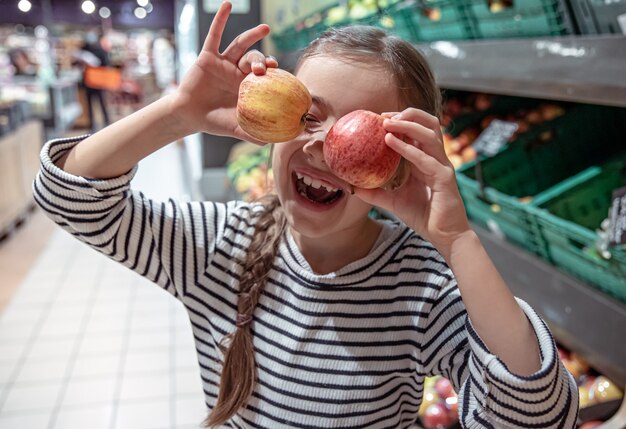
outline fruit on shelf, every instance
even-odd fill
[[[311,95],[305,86],[292,74],[281,69],[273,68],[268,68],[264,75],[248,74],[240,84],[237,107],[237,118],[239,126],[250,135],[256,139],[266,143],[275,143],[287,141],[296,137],[304,130],[306,115],[312,103]]]
[[[612,381],[607,378],[603,376],[598,376],[595,380],[589,389],[590,398],[593,403],[597,403],[606,402],[614,400],[621,400],[623,397],[623,393]]]
[[[437,379],[434,386],[435,390],[440,398],[444,400],[450,397],[455,395],[455,393],[451,382],[446,378],[441,378]]]
[[[323,153],[327,165],[336,176],[356,187],[371,189],[381,187],[394,178],[394,175],[398,172],[401,158],[399,154],[388,147],[384,140],[387,132],[383,127],[383,117],[373,112],[364,110],[356,110],[340,118],[331,128],[327,134],[323,147]]]
[[[421,420],[425,429],[443,429],[451,425],[454,421],[450,416],[445,406],[440,403],[436,403],[428,406]]]
[[[440,8],[434,7],[426,7],[422,9],[422,15],[429,19],[431,21],[436,22],[440,21],[442,17],[442,13]]]

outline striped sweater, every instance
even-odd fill
[[[393,232],[365,257],[329,275],[314,274],[289,233],[285,233],[253,317],[252,327],[257,368],[257,382],[246,406],[227,423],[229,428],[401,428],[413,425],[424,393],[424,377],[439,374],[449,378],[459,394],[459,417],[464,428],[574,428],[578,399],[576,385],[559,361],[555,345],[547,326],[525,302],[519,301],[537,335],[541,356],[541,370],[525,378],[511,373],[503,362],[485,346],[469,320],[452,272],[435,249],[406,226],[393,223]],[[253,213],[261,206],[239,202],[156,202],[129,187],[135,170],[115,179],[97,180],[73,176],[57,168],[54,163],[81,138],[50,141],[41,151],[42,168],[34,184],[35,200],[52,219],[72,235],[162,287],[183,303],[192,325],[206,401],[209,410],[216,401],[223,355],[216,345],[235,328],[238,286],[242,263],[254,229]]]

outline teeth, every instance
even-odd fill
[[[306,185],[314,188],[315,189],[320,189],[318,188],[323,187],[329,192],[335,192],[339,191],[339,189],[323,184],[320,180],[314,179],[312,178],[299,173],[295,173],[298,179],[303,181]]]

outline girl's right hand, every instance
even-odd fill
[[[201,51],[196,61],[184,77],[174,95],[172,108],[178,122],[185,128],[186,134],[202,131],[211,134],[229,136],[257,143],[261,143],[244,132],[238,125],[236,117],[236,109],[239,85],[245,76],[251,72],[260,75],[264,74],[267,67],[277,67],[279,63],[272,57],[267,57],[257,50],[248,51],[254,44],[264,38],[271,31],[267,25],[262,24],[241,34],[220,54],[219,50],[220,42],[232,7],[229,2],[224,2],[216,13]]]

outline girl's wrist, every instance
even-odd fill
[[[456,259],[456,255],[471,251],[477,247],[482,245],[476,233],[470,227],[467,230],[453,235],[448,236],[443,239],[435,240],[432,243],[443,257],[451,268]]]
[[[165,119],[172,132],[180,138],[199,132],[199,129],[193,125],[192,115],[188,111],[185,97],[177,93],[173,93],[165,96],[162,100],[166,105],[166,117]]]

